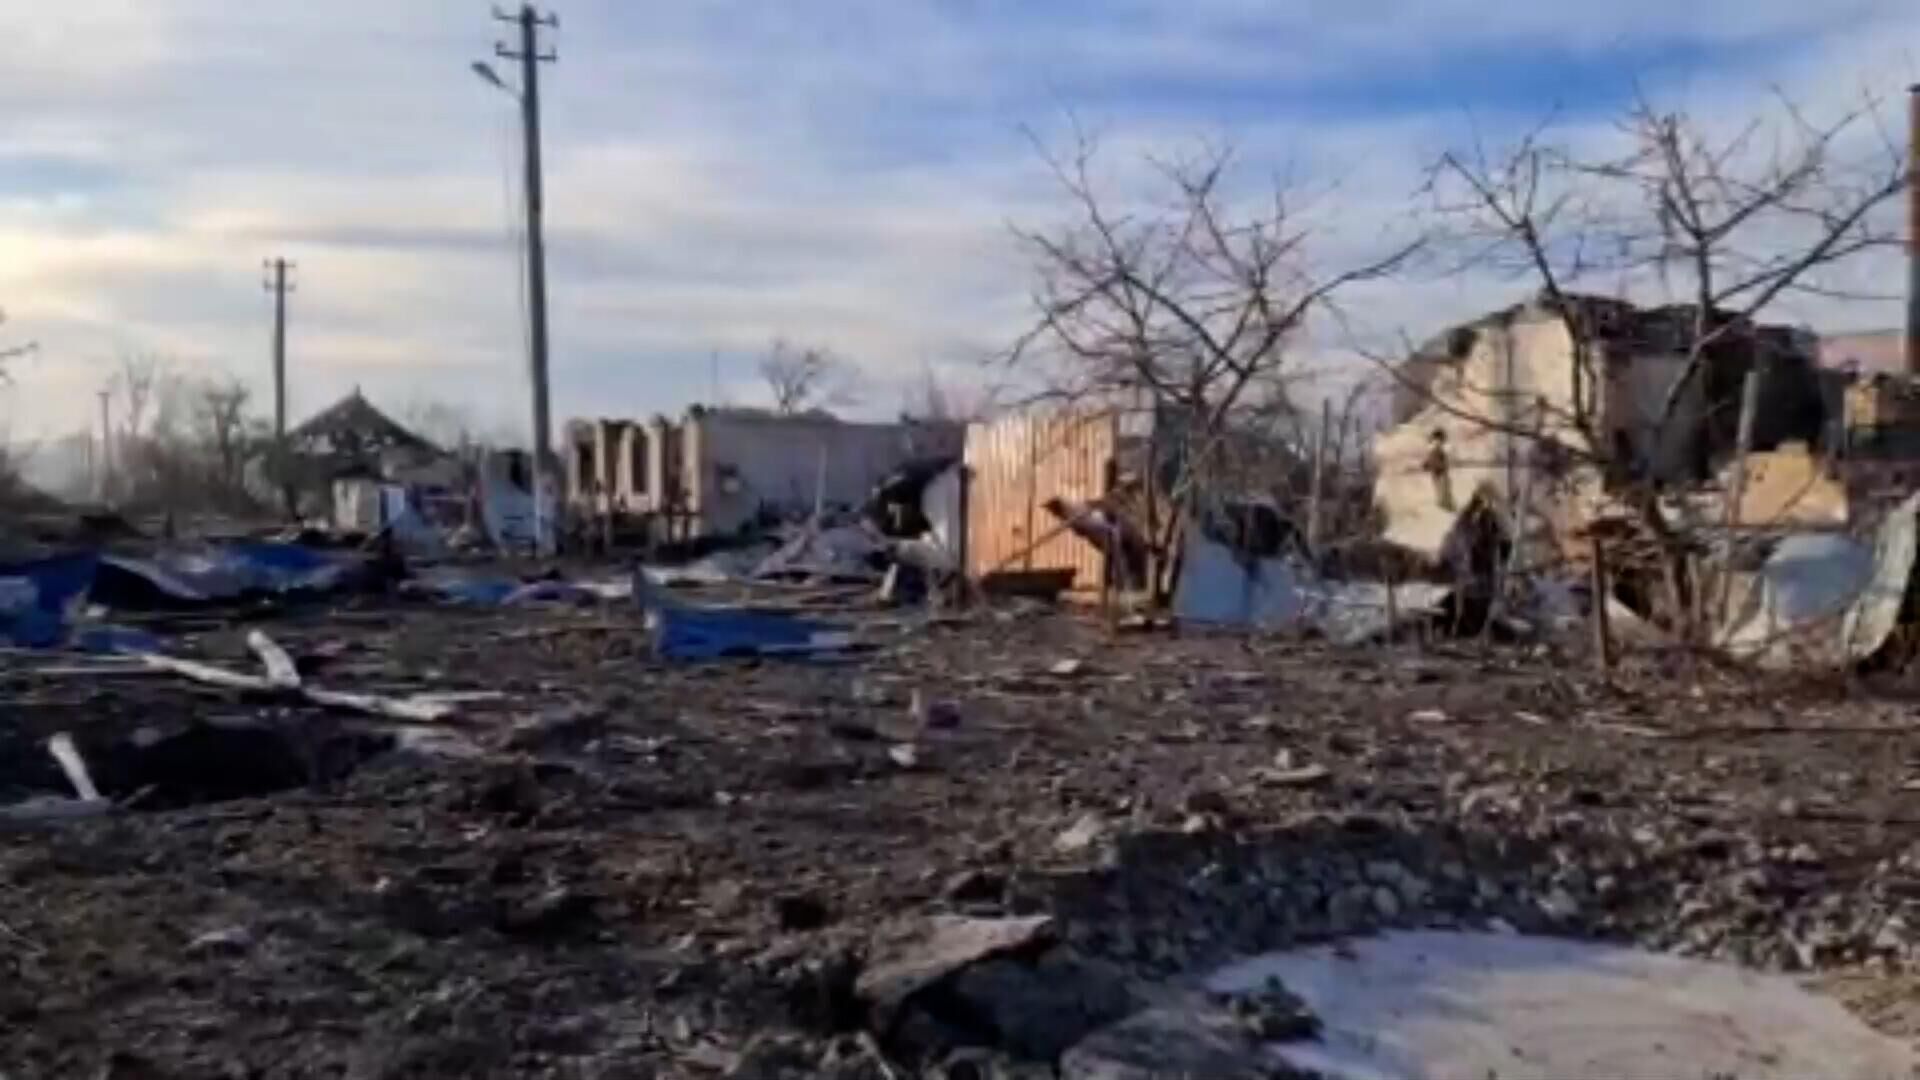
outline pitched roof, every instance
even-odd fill
[[[373,453],[393,449],[405,449],[439,453],[438,447],[396,422],[372,405],[357,388],[348,395],[289,432],[289,438],[310,451],[351,454]]]

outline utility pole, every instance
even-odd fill
[[[496,44],[496,56],[520,62],[521,78],[518,97],[521,108],[524,145],[527,282],[529,302],[533,453],[531,470],[534,507],[534,530],[537,550],[545,555],[549,542],[549,523],[545,521],[546,459],[550,449],[550,424],[548,375],[549,343],[543,227],[544,204],[538,78],[539,64],[557,62],[554,52],[541,53],[538,40],[540,28],[558,29],[558,16],[540,14],[531,3],[524,3],[515,15],[495,10],[494,19],[518,26],[518,48]]]
[[[274,406],[275,412],[274,472],[281,485],[283,502],[289,517],[294,516],[295,507],[293,493],[285,475],[287,464],[286,442],[287,428],[286,357],[286,297],[293,288],[288,281],[288,271],[295,265],[284,258],[276,257],[262,263],[268,275],[262,286],[274,295],[273,360]]]
[[[111,389],[103,389],[97,392],[100,406],[101,426],[101,481],[100,496],[103,504],[110,504],[113,485],[110,414]]]
[[[284,443],[287,429],[286,358],[286,296],[295,289],[288,283],[288,271],[296,265],[283,258],[275,258],[263,261],[263,266],[268,276],[263,282],[263,288],[274,295],[273,370],[276,443]]]

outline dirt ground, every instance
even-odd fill
[[[669,662],[650,656],[638,613],[624,606],[500,613],[370,599],[318,611],[168,628],[179,652],[254,672],[241,632],[260,625],[300,661],[310,683],[359,692],[491,692],[433,730],[412,731],[157,674],[108,674],[66,657],[0,656],[0,802],[66,791],[43,740],[71,731],[123,814],[0,831],[0,1076],[31,1077],[623,1077],[724,1075],[759,1034],[788,1026],[824,1038],[862,1025],[846,987],[865,933],[926,912],[1049,913],[1085,952],[1148,976],[1174,976],[1248,951],[1397,924],[1484,922],[1618,939],[1818,976],[1889,1033],[1920,1035],[1908,969],[1920,937],[1920,727],[1901,689],[1633,665],[1602,683],[1581,659],[1546,648],[1450,643],[1344,649],[1277,639],[1112,632],[1095,618],[1036,607],[995,608],[934,620],[916,613],[847,611],[876,651],[845,662]],[[1345,886],[1388,857],[1432,883],[1354,904]],[[141,728],[169,743],[165,761],[127,748]]]

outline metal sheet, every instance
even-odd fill
[[[1814,665],[1831,669],[1866,660],[1880,651],[1896,629],[1920,551],[1920,495],[1914,495],[1892,511],[1870,538],[1864,540],[1829,534],[1795,534],[1784,538],[1757,573],[1741,576],[1733,591],[1734,604],[1715,638],[1728,654],[1766,668],[1788,670]]]

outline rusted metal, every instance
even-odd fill
[[[967,570],[973,579],[1003,571],[1072,570],[1074,591],[1093,593],[1104,578],[1105,553],[1040,511],[1047,499],[1056,498],[1075,503],[1092,503],[1104,496],[1108,462],[1114,458],[1119,434],[1116,415],[1104,412],[1012,416],[993,423],[972,425],[968,430],[964,461],[971,474],[967,504]]]

